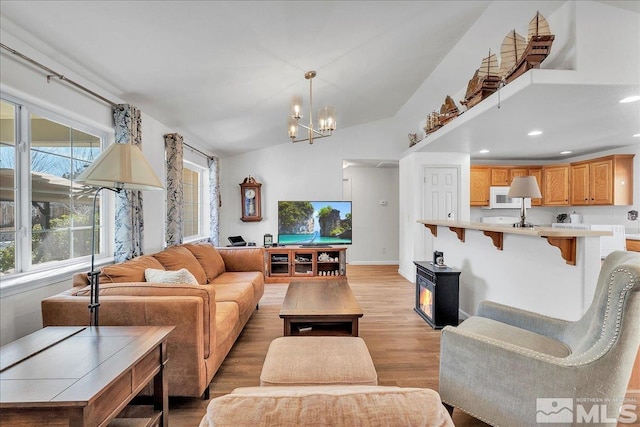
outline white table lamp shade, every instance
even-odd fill
[[[508,193],[508,197],[515,198],[540,198],[542,197],[536,178],[533,176],[520,176],[514,178],[512,182]]]
[[[163,188],[162,184],[144,157],[140,148],[131,144],[114,143],[109,146],[90,166],[77,177],[76,182],[97,187],[104,187],[131,190],[154,190]]]

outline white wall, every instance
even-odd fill
[[[398,229],[399,199],[398,191],[399,185],[399,168],[349,167],[343,171],[344,184],[349,186],[349,192],[352,196],[353,234],[354,243],[347,253],[349,262],[353,264],[397,264],[399,259],[399,242]]]
[[[414,261],[430,260],[433,250],[433,244],[427,229],[416,221],[425,218],[422,211],[423,177],[423,171],[426,166],[451,166],[460,168],[460,175],[458,179],[460,189],[458,202],[459,210],[458,221],[468,221],[470,213],[469,206],[470,201],[469,182],[469,173],[470,157],[468,153],[413,153],[400,160],[400,211],[399,218],[400,248],[399,273],[409,280],[415,281],[415,270]]]
[[[332,137],[315,141],[313,145],[303,142],[293,144],[289,142],[260,150],[221,159],[221,189],[222,203],[220,221],[220,245],[226,244],[228,236],[240,234],[247,240],[261,245],[265,232],[277,237],[277,201],[282,200],[343,200],[343,159],[380,159],[397,160],[400,152],[409,145],[406,137],[398,138],[404,131],[398,128],[392,119],[336,131]],[[373,215],[367,218],[367,230],[363,229],[357,217],[357,204],[354,208],[354,225],[357,229],[353,244],[347,251],[347,262],[360,263],[371,261],[378,263],[398,262],[398,253],[389,246],[386,254],[378,253],[374,258],[368,247],[371,242],[368,235],[382,229],[388,230],[385,234],[390,241],[398,241],[397,228],[388,224],[387,210],[381,211],[381,216]],[[249,174],[262,184],[262,221],[247,223],[241,222],[240,189],[239,185]],[[355,203],[360,203],[360,187],[352,190]],[[381,195],[390,193],[388,189],[380,188]],[[376,186],[384,185],[376,177]],[[283,140],[289,139],[283,131]],[[391,195],[385,196],[392,200]]]

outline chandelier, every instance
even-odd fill
[[[316,71],[309,71],[305,73],[305,77],[309,82],[309,122],[307,126],[299,121],[303,117],[302,112],[302,97],[298,96],[294,96],[291,103],[291,115],[288,121],[288,134],[293,143],[298,142],[309,141],[309,144],[313,144],[314,140],[330,136],[332,135],[332,131],[336,129],[335,108],[331,106],[327,106],[319,110],[318,115],[318,127],[314,128],[312,116],[313,107],[312,100],[312,80],[316,75]],[[298,135],[298,126],[307,130],[306,138],[302,139],[297,139]]]

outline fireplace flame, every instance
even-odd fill
[[[433,319],[432,306],[433,308],[433,295],[431,291],[426,288],[422,288],[420,295],[420,308],[429,318]]]

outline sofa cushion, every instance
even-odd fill
[[[438,393],[432,389],[373,386],[303,386],[299,387],[257,387],[237,388],[232,393],[212,399],[199,427],[226,426],[270,426],[274,425],[363,426],[454,426],[450,416],[442,404]]]
[[[207,242],[195,244],[185,244],[184,247],[191,251],[202,267],[206,274],[207,279],[207,283],[212,283],[213,280],[221,274],[225,272],[225,265],[221,256],[214,246]]]
[[[145,271],[147,268],[160,269],[164,269],[163,265],[153,256],[143,255],[130,260],[116,264],[106,266],[101,268],[101,273],[99,277],[100,283],[140,282],[145,282]]]
[[[234,272],[227,271],[216,277],[211,283],[215,285],[230,283],[251,283],[254,289],[254,295],[261,297],[264,293],[264,274],[261,272]]]
[[[188,269],[195,277],[199,284],[207,284],[207,278],[205,272],[200,264],[193,254],[187,248],[180,246],[174,246],[153,255],[163,266],[167,270],[171,270],[176,271],[182,268]]]
[[[238,305],[232,302],[216,302],[216,343],[219,345],[223,344],[234,332],[239,322],[239,314]]]
[[[223,284],[213,285],[215,292],[215,300],[218,302],[235,302],[238,306],[241,319],[243,314],[254,308],[254,297],[253,286],[249,283],[231,283],[227,284]]]
[[[145,278],[147,282],[171,284],[185,284],[198,285],[196,278],[185,267],[177,271],[171,271],[147,268],[145,271]]]

